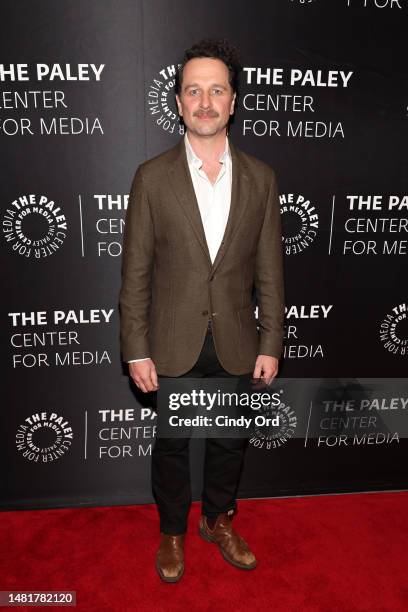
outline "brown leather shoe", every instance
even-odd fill
[[[173,535],[165,534],[161,533],[160,545],[156,557],[156,568],[160,577],[163,581],[172,583],[177,582],[180,580],[184,572],[184,544],[185,534]]]
[[[206,517],[203,514],[200,519],[199,532],[202,538],[209,542],[216,543],[221,553],[226,561],[239,568],[248,570],[253,569],[257,566],[257,561],[244,539],[233,529],[231,518],[226,512],[218,515],[217,519],[212,530],[209,528]]]

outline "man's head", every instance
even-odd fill
[[[205,39],[185,51],[182,63],[176,75],[176,99],[178,110],[188,130],[201,137],[212,136],[224,131],[234,110],[236,100],[238,84],[238,75],[241,67],[236,49],[225,40]]]

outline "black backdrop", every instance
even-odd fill
[[[408,0],[278,0],[274,2],[129,0],[97,2],[8,1],[2,4],[3,35],[0,40],[0,109],[2,240],[2,367],[5,391],[1,414],[2,507],[10,508],[150,502],[150,450],[156,427],[147,400],[134,393],[119,355],[118,318],[122,232],[129,189],[137,164],[173,146],[182,135],[175,111],[172,76],[184,49],[204,36],[225,36],[240,48],[244,66],[239,104],[230,136],[239,147],[271,164],[278,174],[284,232],[287,314],[287,335],[281,377],[316,377],[328,380],[326,395],[291,407],[296,435],[252,438],[240,489],[240,497],[406,488],[406,419],[408,391],[405,382],[408,340],[406,275],[408,207],[406,129],[408,106],[405,34],[408,23]],[[192,454],[195,498],[200,493],[200,445]],[[356,418],[341,422],[339,416]]]

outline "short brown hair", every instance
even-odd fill
[[[238,80],[239,74],[242,68],[237,49],[226,39],[220,39],[206,38],[195,44],[190,48],[185,50],[181,64],[176,71],[175,82],[175,93],[180,95],[182,84],[183,74],[183,70],[187,62],[192,59],[206,57],[219,59],[227,66],[229,73],[229,82],[234,93],[238,93]]]

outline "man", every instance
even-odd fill
[[[132,183],[124,236],[123,277],[120,295],[122,354],[134,383],[144,392],[157,391],[158,377],[251,376],[268,384],[276,375],[283,342],[284,296],[282,262],[282,240],[277,186],[274,172],[270,166],[238,149],[227,137],[229,121],[234,112],[240,66],[236,51],[227,41],[206,39],[186,51],[176,78],[176,100],[179,113],[186,127],[186,134],[174,148],[140,165]],[[224,558],[236,567],[253,570],[257,562],[249,547],[232,526],[232,517],[236,509],[236,495],[246,443],[243,439],[206,439],[200,535],[208,541],[217,544]],[[178,582],[184,571],[184,541],[191,498],[189,471],[188,440],[158,437],[152,453],[152,487],[159,511],[161,536],[156,558],[156,569],[165,582]],[[254,314],[255,301],[258,306],[259,332]]]

